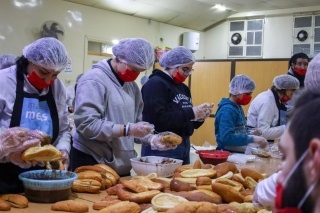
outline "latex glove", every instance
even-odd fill
[[[195,120],[201,120],[205,118],[209,113],[209,116],[212,110],[212,108],[210,108],[210,104],[209,103],[205,103],[203,104],[202,104],[192,108],[195,116]]]
[[[21,168],[29,168],[33,166],[36,166],[38,163],[37,161],[25,161],[21,159],[21,156],[22,152],[15,152],[11,153],[6,157],[8,162],[10,162],[20,167]],[[44,163],[43,162],[39,162],[39,166],[40,165],[44,165]]]
[[[248,134],[251,135],[261,136],[262,135],[262,131],[256,128],[253,128],[248,130]]]
[[[69,157],[69,153],[65,150],[60,150],[61,154],[62,152],[62,157],[61,159],[62,163],[64,166],[64,170],[68,170],[68,167],[70,162]]]
[[[154,125],[151,124],[147,122],[139,122],[137,123],[128,123],[126,128],[127,136],[130,136],[136,138],[142,138],[147,135],[153,132],[154,130]]]
[[[265,148],[268,144],[267,140],[264,138],[260,136],[252,136],[254,141],[254,143],[258,144],[260,147],[261,148]]]
[[[152,135],[149,139],[148,141],[150,141],[151,150],[155,150],[164,151],[174,149],[178,146],[177,145],[173,145],[170,143],[162,143],[161,140],[163,136],[164,135],[155,134],[157,135]]]
[[[4,131],[2,135],[1,133],[0,140],[0,158],[1,158],[13,152],[20,152],[25,150],[28,148],[41,145],[39,139],[30,138],[28,135],[30,130],[29,130],[25,128],[18,127],[14,127]]]
[[[28,139],[39,139],[41,143],[41,146],[48,145],[46,144],[51,144],[52,141],[50,136],[43,132],[39,130],[29,130],[28,135]]]

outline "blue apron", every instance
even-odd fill
[[[42,131],[46,133],[51,136],[53,143],[58,136],[59,132],[59,119],[57,110],[51,87],[49,87],[49,91],[46,95],[42,96],[35,94],[27,93],[23,91],[24,83],[24,74],[22,70],[17,70],[17,78],[16,97],[13,109],[11,118],[10,127],[25,127],[33,130],[37,129]],[[24,169],[14,164],[9,162],[10,163],[0,163],[0,169],[1,173],[0,178],[0,194],[9,193],[20,193],[24,191],[23,185],[17,176],[22,172],[30,170],[43,169],[38,166],[32,167],[28,169]]]

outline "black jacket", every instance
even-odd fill
[[[185,138],[192,135],[195,129],[199,128],[204,122],[191,121],[194,117],[192,106],[191,93],[189,87],[183,83],[175,84],[170,76],[160,70],[155,69],[149,79],[142,88],[142,95],[144,103],[143,116],[143,121],[146,121],[155,125],[156,132],[171,131]]]

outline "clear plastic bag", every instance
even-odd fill
[[[270,148],[269,151],[271,155],[271,157],[275,158],[279,158],[281,159],[283,155],[284,154],[280,151],[278,143],[274,143],[270,145],[269,148]]]

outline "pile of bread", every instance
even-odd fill
[[[254,207],[252,200],[253,195],[256,185],[260,181],[268,176],[250,169],[242,169],[239,171],[234,163],[226,162],[214,166],[201,164],[200,161],[196,161],[194,165],[185,165],[178,168],[172,178],[162,178],[153,173],[147,176],[137,176],[130,180],[124,180],[120,183],[106,189],[107,194],[104,199],[93,204],[92,208],[97,210],[101,213],[110,213],[115,212],[120,213],[128,212],[133,213],[138,212],[149,213],[153,212],[198,213],[225,213],[229,212],[240,213],[244,212],[249,213],[256,213],[271,212],[264,209]]]

